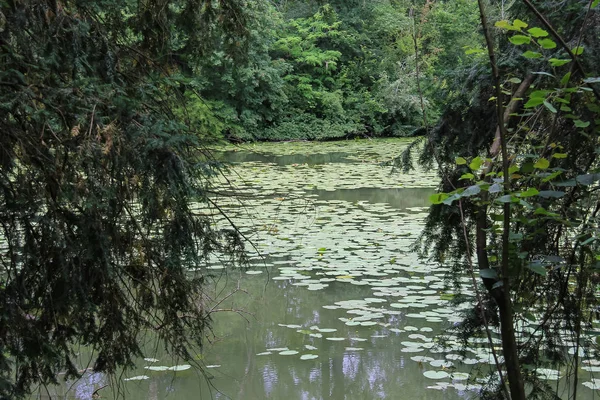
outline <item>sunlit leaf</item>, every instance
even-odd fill
[[[539,39],[538,42],[541,47],[545,49],[552,49],[557,47],[557,45],[553,40],[549,39]]]
[[[511,37],[510,36],[509,41],[512,43],[516,45],[530,44],[531,39],[529,36],[521,35],[515,35]]]
[[[544,158],[539,158],[534,164],[534,168],[541,169],[546,169],[548,168],[550,164],[548,160]]]
[[[536,27],[534,27],[527,30],[527,32],[532,36],[537,38],[538,37],[544,37],[548,36],[548,32],[546,30]]]
[[[571,62],[573,60],[569,59],[562,59],[550,58],[549,61],[552,67],[558,67],[566,64]]]

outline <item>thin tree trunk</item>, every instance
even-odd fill
[[[498,302],[503,350],[512,400],[526,400],[523,378],[521,372],[517,345],[514,330],[514,319],[511,299],[509,261],[509,239],[511,216],[510,203],[504,203],[503,210],[504,215],[503,222],[501,267],[502,281],[501,295]],[[489,55],[496,92],[496,111],[499,131],[500,135],[499,139],[501,150],[505,193],[510,192],[509,164],[507,146],[507,135],[506,126],[504,122],[503,95],[501,87],[500,76],[496,61],[493,42],[489,30],[483,0],[478,0],[480,15]]]

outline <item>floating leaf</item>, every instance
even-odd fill
[[[187,365],[179,365],[173,366],[168,368],[168,370],[177,372],[187,370],[191,368],[191,365]],[[214,368],[215,366],[208,365],[207,368]]]
[[[144,375],[139,375],[141,376],[136,376],[124,379],[124,381],[131,381],[144,380],[151,379],[148,376]]]
[[[438,380],[441,379],[447,378],[450,376],[447,372],[441,371],[434,371],[430,370],[432,371],[427,371],[423,373],[424,376],[430,379]]]
[[[279,355],[287,356],[288,355],[294,355],[299,353],[298,351],[292,350],[287,350],[279,352]]]
[[[166,371],[170,368],[166,366],[147,366],[143,368],[148,370],[160,372],[161,371]]]
[[[318,355],[310,354],[305,354],[299,357],[301,358],[299,359],[304,360],[310,360],[318,358]]]

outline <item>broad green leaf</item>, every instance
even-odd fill
[[[539,191],[535,188],[528,188],[527,190],[518,194],[519,197],[523,198],[535,196],[539,194]]]
[[[591,5],[591,7],[592,9],[598,6],[599,3],[600,5],[600,0],[594,0]]]
[[[552,67],[558,67],[566,64],[571,62],[573,60],[569,59],[564,59],[550,58],[549,61]]]
[[[502,186],[496,182],[489,187],[488,192],[493,194],[494,193],[498,193],[502,191]]]
[[[590,122],[586,121],[585,122],[578,119],[574,121],[575,126],[579,128],[585,128],[589,126],[590,124]]]
[[[568,154],[566,153],[555,153],[551,156],[554,158],[561,159],[567,158]]]
[[[583,54],[584,50],[584,47],[580,46],[578,46],[574,48],[573,47],[572,51],[574,55],[579,55]]]
[[[540,191],[537,195],[543,198],[559,198],[565,195],[565,192],[559,191],[550,190],[546,190],[544,191]]]
[[[446,199],[450,196],[449,195],[445,193],[438,193],[431,195],[429,199],[430,202],[435,205],[440,204]]]
[[[529,25],[523,21],[519,19],[515,19],[514,23],[513,21],[513,26],[519,29],[524,28],[525,28]]]
[[[529,269],[533,272],[542,276],[546,276],[547,275],[547,271],[544,266],[537,264],[530,264],[526,266]]]
[[[471,162],[469,165],[469,168],[473,171],[475,171],[479,169],[483,163],[483,161],[481,157],[475,157]]]
[[[466,165],[467,163],[466,159],[462,157],[456,157],[455,161],[457,165]]]
[[[529,95],[531,99],[532,98],[546,98],[549,93],[550,95],[550,91],[548,90],[535,90]]]
[[[563,77],[560,82],[561,86],[566,86],[569,81],[571,77],[571,73],[569,70]]]
[[[504,195],[497,198],[496,201],[502,203],[509,203],[517,201],[519,200],[515,196],[508,194],[508,195]]]
[[[494,25],[498,28],[510,30],[514,30],[515,29],[509,21],[505,20],[499,20],[501,21],[497,21]]]
[[[516,77],[513,77],[508,80],[508,81],[512,83],[517,84],[521,83],[522,81],[521,79]]]
[[[323,247],[322,247],[318,249],[319,250],[317,251],[321,253],[326,251],[327,249]]]
[[[534,168],[541,169],[546,169],[548,168],[550,164],[548,160],[544,158],[541,158],[535,162],[534,167]]]
[[[530,44],[531,39],[529,36],[521,35],[515,35],[511,37],[510,36],[509,41],[512,43],[516,45]]]
[[[481,269],[480,268],[479,273],[482,278],[494,279],[497,279],[498,277],[496,270],[492,269]]]
[[[468,197],[476,195],[480,193],[481,192],[481,188],[477,185],[474,185],[467,187],[461,194],[462,197]]]
[[[526,58],[533,59],[542,58],[543,56],[541,53],[528,50],[529,51],[525,51],[522,55],[523,56]]]
[[[545,99],[540,97],[532,97],[525,103],[524,108],[532,108],[544,103]]]
[[[541,47],[545,49],[552,49],[557,47],[556,43],[552,40],[550,39],[539,39],[538,42]]]
[[[538,37],[544,37],[548,36],[548,32],[545,30],[537,27],[533,27],[533,28],[528,29],[528,33],[532,36],[537,38]]]
[[[471,173],[466,173],[462,175],[459,179],[460,180],[470,179],[474,179],[474,175]]]
[[[594,183],[599,180],[600,180],[600,173],[591,173],[593,174],[588,174],[578,175],[576,178],[577,183],[584,185],[590,185]]]
[[[458,193],[455,193],[453,194],[445,199],[444,199],[442,203],[446,205],[450,205],[456,200],[460,199],[462,196],[462,195]]]
[[[550,103],[548,101],[544,100],[543,103],[545,107],[553,113],[557,113],[557,111],[555,107]]]
[[[553,217],[559,217],[559,214],[547,211],[547,210],[541,207],[538,207],[534,212],[535,215],[541,215]]]
[[[557,199],[558,199],[564,196],[566,192],[562,192],[557,190],[543,190],[537,194],[537,195],[546,199],[552,198]]]
[[[508,173],[510,174],[514,174],[516,172],[520,170],[520,168],[516,165],[511,165],[508,169]]]

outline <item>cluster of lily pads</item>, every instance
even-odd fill
[[[322,199],[316,189],[330,192],[362,189],[433,188],[437,182],[435,171],[421,171],[417,174],[390,174],[390,168],[380,165],[400,153],[405,143],[381,142],[368,143],[357,146],[330,144],[304,144],[296,146],[270,144],[260,147],[264,155],[275,157],[284,150],[291,154],[344,151],[347,162],[319,164],[308,163],[285,165],[276,162],[252,161],[232,166],[215,191],[240,193],[238,197],[214,197],[220,208],[226,211],[228,219],[215,214],[214,223],[225,227],[233,220],[238,230],[251,240],[256,249],[250,252],[250,267],[241,273],[255,276],[269,270],[272,281],[280,281],[312,291],[335,290],[344,293],[343,285],[362,286],[371,293],[363,298],[347,298],[322,307],[347,326],[366,331],[361,335],[353,337],[328,335],[337,329],[297,324],[279,324],[311,338],[333,341],[367,341],[363,336],[374,338],[394,335],[401,338],[399,351],[424,368],[423,377],[439,382],[430,389],[479,390],[487,380],[457,369],[485,365],[492,374],[495,360],[486,338],[472,338],[466,348],[457,338],[441,331],[462,321],[461,312],[473,305],[467,301],[458,306],[450,303],[453,294],[444,285],[447,270],[440,266],[423,263],[411,249],[411,245],[420,233],[427,210],[420,199],[405,199],[408,205],[400,209],[387,203],[347,200],[341,193],[339,199]],[[318,359],[317,346],[309,344],[302,348],[274,347],[257,354],[264,357],[276,353],[283,356],[298,356],[302,360]],[[475,298],[469,276],[465,276],[458,287],[465,298]],[[538,369],[537,373],[542,379],[558,380],[561,372],[550,369]],[[536,320],[520,326],[520,333],[535,333]],[[206,268],[223,269],[223,264],[215,258]],[[598,389],[594,379],[583,384],[591,389]],[[498,332],[494,332],[493,344],[500,347]],[[364,348],[347,346],[344,351],[359,351]],[[210,213],[204,205],[198,205],[199,211]],[[589,364],[586,371],[595,372],[597,367]]]

